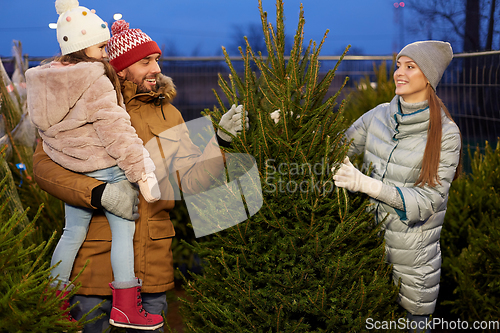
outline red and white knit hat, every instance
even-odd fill
[[[156,42],[155,42],[146,34],[139,29],[129,29],[129,24],[123,20],[119,20],[114,22],[111,29],[112,33],[112,36],[108,42],[107,51],[110,63],[115,69],[118,72],[128,67],[138,61],[152,54],[157,53],[161,54],[161,51]]]

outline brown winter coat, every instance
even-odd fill
[[[175,89],[170,78],[162,76],[159,82],[162,88],[156,93],[136,94],[137,85],[127,81],[121,86],[125,104],[133,126],[136,130],[139,137],[146,143],[146,147],[151,147],[151,143],[156,143],[159,150],[150,152],[156,167],[156,172],[163,198],[155,203],[147,203],[141,195],[139,209],[140,218],[136,222],[136,229],[134,239],[135,268],[136,276],[143,280],[142,291],[146,293],[164,292],[174,287],[173,259],[171,249],[172,238],[176,234],[168,213],[174,206],[174,192],[171,184],[158,173],[163,171],[168,176],[170,170],[177,170],[177,177],[181,180],[183,192],[194,192],[198,190],[197,185],[207,186],[209,182],[206,171],[215,174],[219,173],[224,167],[220,149],[215,144],[214,138],[208,143],[202,154],[189,138],[181,114],[170,102],[175,95]],[[87,295],[111,295],[111,290],[107,284],[113,280],[110,258],[111,234],[109,226],[104,215],[96,211],[90,225],[86,240],[78,253],[72,273],[72,280],[88,259],[89,264],[78,280],[83,285],[77,293]],[[72,205],[96,208],[91,206],[91,190],[102,183],[89,177],[71,172],[54,163],[44,152],[39,144],[34,155],[34,172],[36,181],[42,189]],[[160,95],[166,98],[159,99]]]
[[[130,182],[137,182],[145,174],[154,171],[151,163],[144,163],[144,159],[148,155],[130,122],[130,118],[123,106],[118,105],[116,93],[110,79],[105,75],[103,63],[97,62],[81,62],[74,65],[63,65],[57,62],[47,64],[29,69],[26,73],[28,96],[28,109],[31,119],[37,128],[42,139],[44,151],[57,163],[70,170],[84,173],[103,169],[117,165],[124,171]]]

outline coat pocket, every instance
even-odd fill
[[[175,232],[173,224],[170,219],[158,218],[148,218],[148,228],[149,236],[152,240],[156,240],[161,239],[170,238],[175,236]]]
[[[169,168],[172,157],[176,154],[179,147],[180,135],[178,130],[176,127],[167,129],[163,126],[154,125],[148,123],[149,129],[152,135],[152,139],[145,144],[145,148],[147,149],[157,168]],[[157,173],[157,178],[163,176]]]
[[[147,123],[151,132],[153,135],[158,137],[161,139],[165,139],[171,141],[179,141],[180,137],[180,126],[182,126],[183,125],[179,125],[169,128],[164,127],[166,126],[160,126],[156,124]]]

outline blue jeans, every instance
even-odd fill
[[[431,333],[431,329],[426,327],[426,324],[431,321],[430,315],[414,315],[408,312],[407,315],[407,319],[414,323],[412,326],[410,323],[409,333]],[[410,328],[415,326],[415,329]]]
[[[77,319],[80,319],[84,314],[88,313],[91,309],[102,301],[107,300],[100,307],[86,317],[86,319],[92,319],[104,313],[106,315],[96,321],[86,325],[83,330],[83,333],[100,333],[105,331],[109,326],[109,316],[112,306],[111,297],[97,296],[75,295],[70,300],[71,306],[77,302],[80,302],[71,312],[72,316]],[[150,313],[162,315],[162,310],[166,315],[168,307],[165,291],[162,293],[142,293],[142,302],[144,309]],[[163,327],[162,327],[154,331],[147,331],[131,329],[126,330],[127,333],[145,332],[164,332]]]
[[[82,207],[77,207],[65,204],[65,226],[61,237],[52,256],[51,265],[54,265],[60,261],[60,264],[51,271],[51,276],[56,278],[63,284],[68,284],[74,261],[79,250],[86,237],[90,221],[94,210]],[[115,282],[135,281],[133,243],[133,238],[135,231],[135,221],[126,220],[111,213],[105,210],[104,212],[110,226],[112,234],[111,256],[111,263]],[[88,173],[86,175],[108,183],[114,183],[126,179],[124,172],[118,166],[112,167]]]

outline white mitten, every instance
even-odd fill
[[[274,121],[276,125],[279,122],[280,118],[280,109],[279,109],[277,110],[276,110],[271,113],[270,112],[270,116]]]
[[[230,110],[223,115],[220,120],[219,125],[232,135],[235,136],[241,132],[243,127],[243,105],[238,105],[237,107],[233,104]],[[217,133],[219,137],[225,141],[230,142],[232,141],[232,137],[223,131],[219,129]],[[246,129],[249,130],[249,122],[248,113],[249,112],[245,111],[245,117]]]
[[[379,180],[377,180],[365,175],[355,168],[350,161],[348,157],[346,157],[341,165],[341,166],[333,177],[336,186],[339,187],[345,188],[350,191],[355,192],[359,191],[365,193],[373,198],[377,198],[381,192],[383,183]]]
[[[149,174],[156,170],[155,165],[147,149],[143,147],[143,153],[144,173]]]
[[[154,173],[150,172],[151,173],[143,174],[141,179],[137,183],[139,186],[140,191],[143,196],[148,203],[150,203],[160,200],[161,196],[157,179]]]
[[[269,114],[270,116],[274,121],[276,125],[279,121],[280,119],[280,114],[281,110],[279,109],[278,109]],[[293,111],[290,111],[290,116],[293,116]],[[296,117],[297,119],[300,118],[300,115]]]

